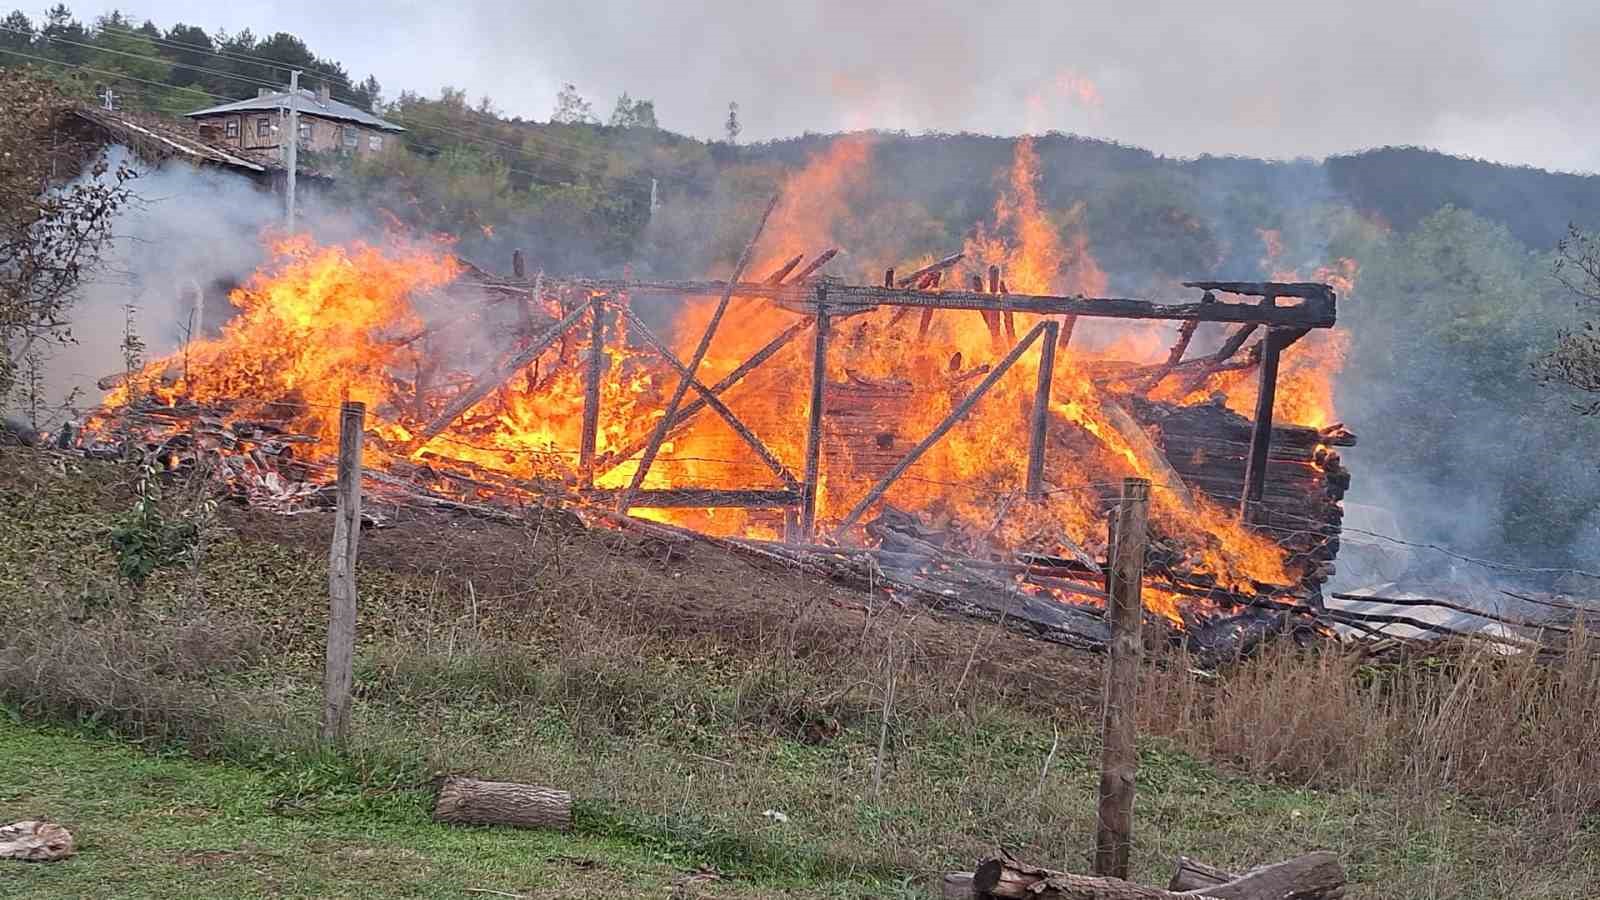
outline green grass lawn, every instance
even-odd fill
[[[756,886],[731,879],[679,885],[688,874],[655,848],[639,841],[596,834],[594,822],[577,835],[515,830],[447,827],[429,821],[425,792],[410,788],[381,795],[345,791],[338,783],[316,784],[315,771],[277,772],[147,753],[119,742],[4,723],[0,729],[0,820],[45,816],[68,825],[78,840],[78,855],[56,864],[0,863],[0,896],[46,898],[442,897],[505,896],[491,891],[538,897],[665,896],[676,887],[684,895],[713,897],[862,895],[843,886],[799,891],[774,880]]]

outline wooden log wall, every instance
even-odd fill
[[[1340,503],[1351,481],[1335,447],[1354,445],[1355,437],[1347,433],[1325,434],[1304,426],[1282,425],[1274,427],[1257,527],[1291,550],[1290,562],[1306,564],[1309,582],[1320,584],[1331,572],[1330,566],[1338,552],[1343,511]],[[1129,408],[1137,420],[1155,432],[1155,442],[1187,485],[1227,509],[1239,508],[1251,438],[1251,421],[1219,404],[1182,407],[1133,399]]]
[[[1291,551],[1290,564],[1305,566],[1309,585],[1325,582],[1338,550],[1343,511],[1339,503],[1350,484],[1350,474],[1342,465],[1336,447],[1353,445],[1354,437],[1347,434],[1326,435],[1306,426],[1282,425],[1274,427],[1259,521],[1254,525]],[[1227,510],[1238,509],[1251,439],[1251,421],[1219,405],[1177,406],[1123,397],[1132,417],[1151,432],[1154,443],[1189,488]],[[928,388],[908,383],[855,380],[828,383],[829,408],[824,430],[823,471],[852,471],[865,480],[878,477],[890,469],[924,435],[907,433],[903,423],[914,419],[909,413],[926,400]],[[1073,437],[1056,428],[1058,438]],[[1056,456],[1072,455],[1058,448]]]

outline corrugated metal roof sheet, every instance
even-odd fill
[[[301,89],[297,109],[301,113],[332,119],[352,122],[381,130],[396,132],[406,131],[403,127],[390,122],[359,108],[332,98],[324,100],[315,92]],[[274,111],[288,108],[289,91],[282,91],[199,110],[186,114],[190,119],[237,112]]]

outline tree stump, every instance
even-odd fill
[[[452,776],[444,778],[438,791],[434,813],[434,820],[450,824],[495,825],[570,831],[572,819],[572,800],[570,792],[546,787],[515,783],[483,781],[470,778]]]

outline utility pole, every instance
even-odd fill
[[[297,102],[300,71],[295,69],[290,75],[288,127],[286,158],[287,177],[286,186],[286,222],[288,230],[293,231],[296,225],[296,189],[298,133],[298,115]]]

